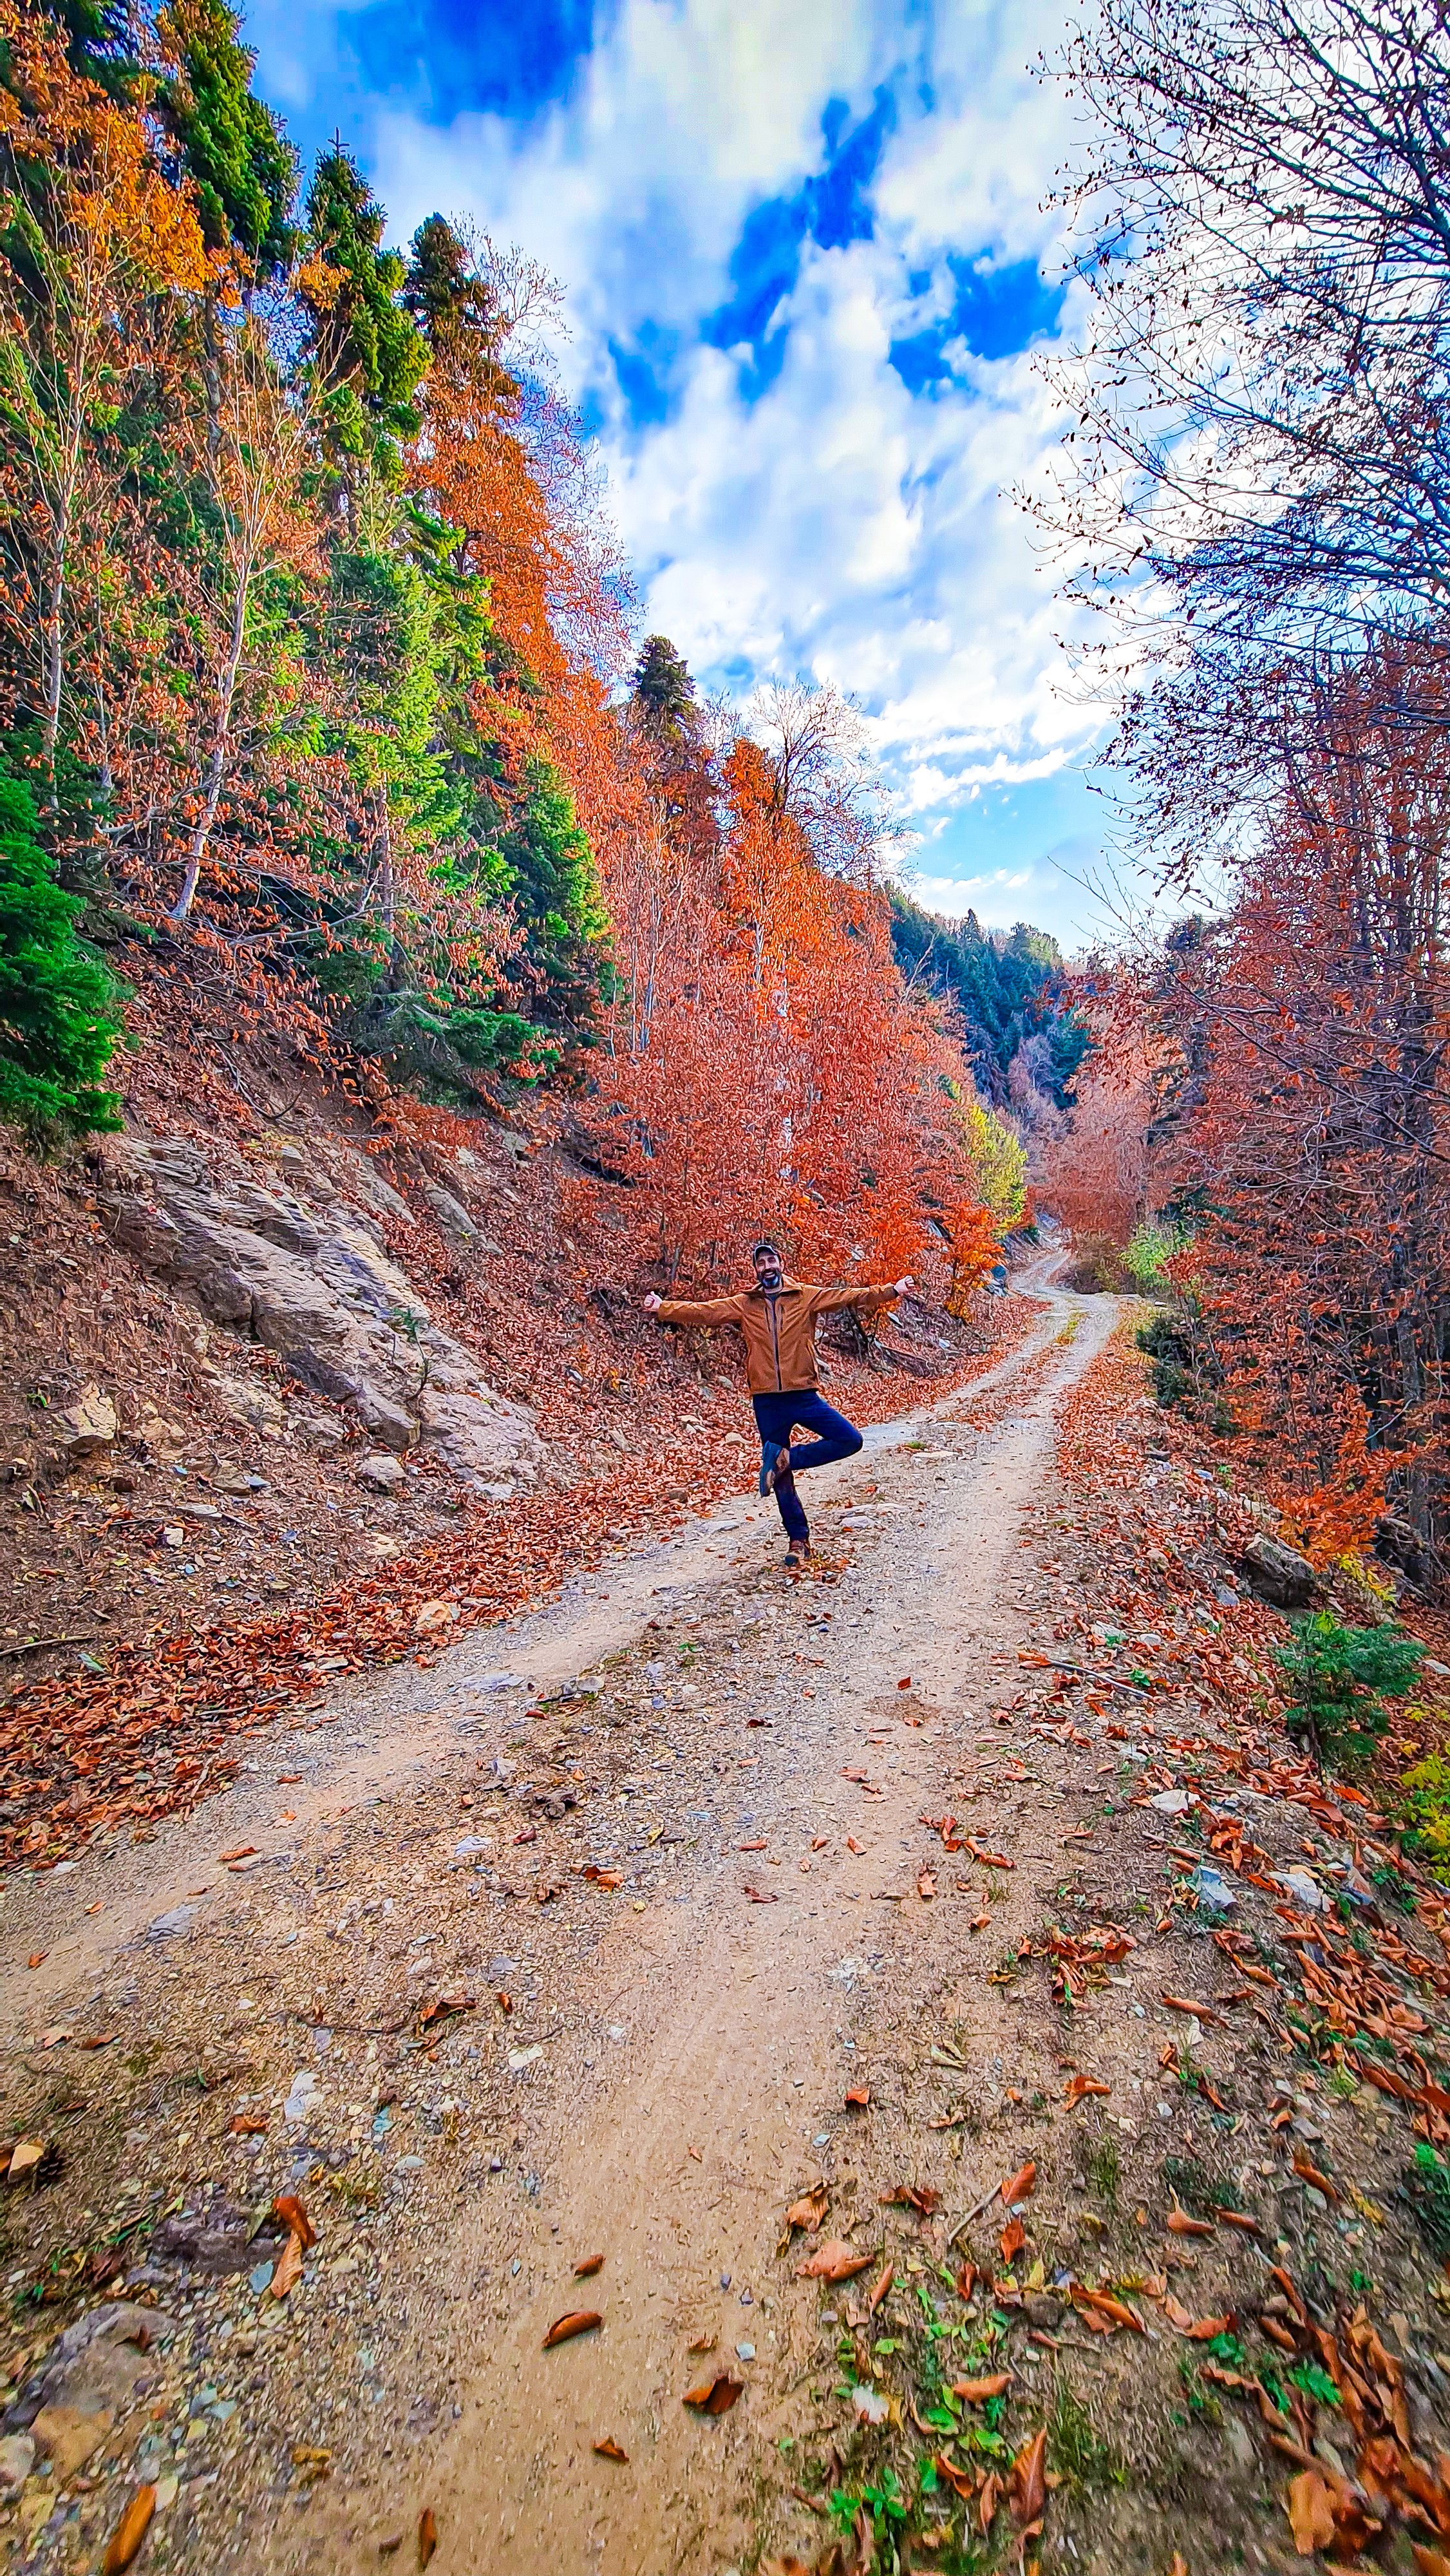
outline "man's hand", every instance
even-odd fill
[[[644,1310],[652,1313],[659,1309],[663,1301],[656,1292],[648,1292],[643,1301]]]
[[[893,1295],[902,1295],[906,1293],[912,1288],[914,1281],[910,1274],[893,1283]]]

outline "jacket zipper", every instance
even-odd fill
[[[775,1366],[776,1384],[776,1391],[783,1391],[781,1371],[776,1306],[778,1301],[767,1292],[766,1300]]]

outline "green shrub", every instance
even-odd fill
[[[1169,2156],[1163,2161],[1162,2176],[1166,2188],[1186,2211],[1201,2218],[1212,2219],[1221,2208],[1241,2210],[1245,2204],[1238,2186],[1208,2174],[1196,2160]]]
[[[1153,1390],[1157,1403],[1166,1410],[1178,1405],[1194,1411],[1216,1433],[1227,1437],[1237,1428],[1221,1393],[1223,1370],[1194,1298],[1187,1295],[1159,1308],[1136,1333],[1136,1344],[1153,1362]]]
[[[1123,1255],[1123,1265],[1143,1294],[1166,1290],[1169,1285],[1166,1273],[1167,1262],[1190,1247],[1195,1238],[1192,1229],[1182,1223],[1164,1224],[1147,1222],[1135,1229]]]
[[[1130,2472],[1128,2461],[1118,2445],[1099,2436],[1088,2409],[1063,2377],[1054,2382],[1048,2425],[1049,2451],[1054,2468],[1077,2496],[1128,2484]]]
[[[1423,1652],[1421,1644],[1392,1622],[1368,1628],[1341,1625],[1329,1612],[1313,1612],[1290,1620],[1291,1642],[1274,1653],[1291,1686],[1285,1721],[1292,1738],[1307,1745],[1318,1767],[1351,1770],[1363,1764],[1388,1722],[1385,1698],[1403,1698],[1415,1685]]]
[[[1160,1408],[1169,1409],[1181,1402],[1194,1391],[1191,1347],[1171,1313],[1163,1308],[1138,1330],[1135,1337],[1137,1347],[1153,1360],[1153,1391]]]
[[[121,989],[75,931],[84,902],[61,889],[38,839],[35,807],[27,786],[0,768],[0,1118],[37,1137],[113,1129],[121,1125],[117,1095],[100,1086],[120,1034]]]
[[[1440,1879],[1450,1877],[1450,1761],[1437,1751],[1402,1775],[1402,1788],[1408,1793],[1402,1811],[1405,1822],[1404,1843],[1414,1857],[1422,1858]]]
[[[1422,2143],[1416,2146],[1413,2163],[1405,2169],[1401,2185],[1402,2196],[1410,2203],[1416,2226],[1428,2249],[1442,2261],[1450,2258],[1450,2167],[1431,2145]]]

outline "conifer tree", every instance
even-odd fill
[[[0,1118],[32,1133],[102,1131],[120,1126],[117,1097],[101,1085],[118,1037],[120,991],[99,960],[77,937],[75,923],[83,905],[60,888],[37,837],[36,808],[27,786],[0,769]]]
[[[667,637],[652,634],[645,642],[634,672],[633,703],[645,728],[660,739],[676,744],[696,731],[698,715],[694,686],[687,664]]]
[[[255,54],[239,41],[239,16],[222,0],[171,0],[158,19],[158,33],[175,66],[162,91],[165,114],[193,185],[205,239],[211,249],[239,248],[261,274],[285,268],[297,241],[292,216],[298,178],[297,159],[274,114],[252,91]]]
[[[416,435],[420,422],[414,399],[428,364],[427,344],[400,300],[407,274],[400,255],[382,247],[386,215],[349,155],[338,146],[320,160],[307,201],[308,231],[317,262],[302,273],[299,290],[312,325],[311,367],[318,393],[326,451],[350,490],[355,488],[359,466],[366,463],[394,483],[400,471],[399,443]]]

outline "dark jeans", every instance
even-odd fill
[[[787,1536],[793,1540],[809,1540],[809,1525],[794,1484],[795,1471],[835,1463],[862,1450],[862,1433],[828,1404],[817,1389],[753,1395],[752,1404],[762,1443],[788,1446],[797,1427],[817,1436],[792,1452],[791,1474],[775,1488],[775,1495]]]

